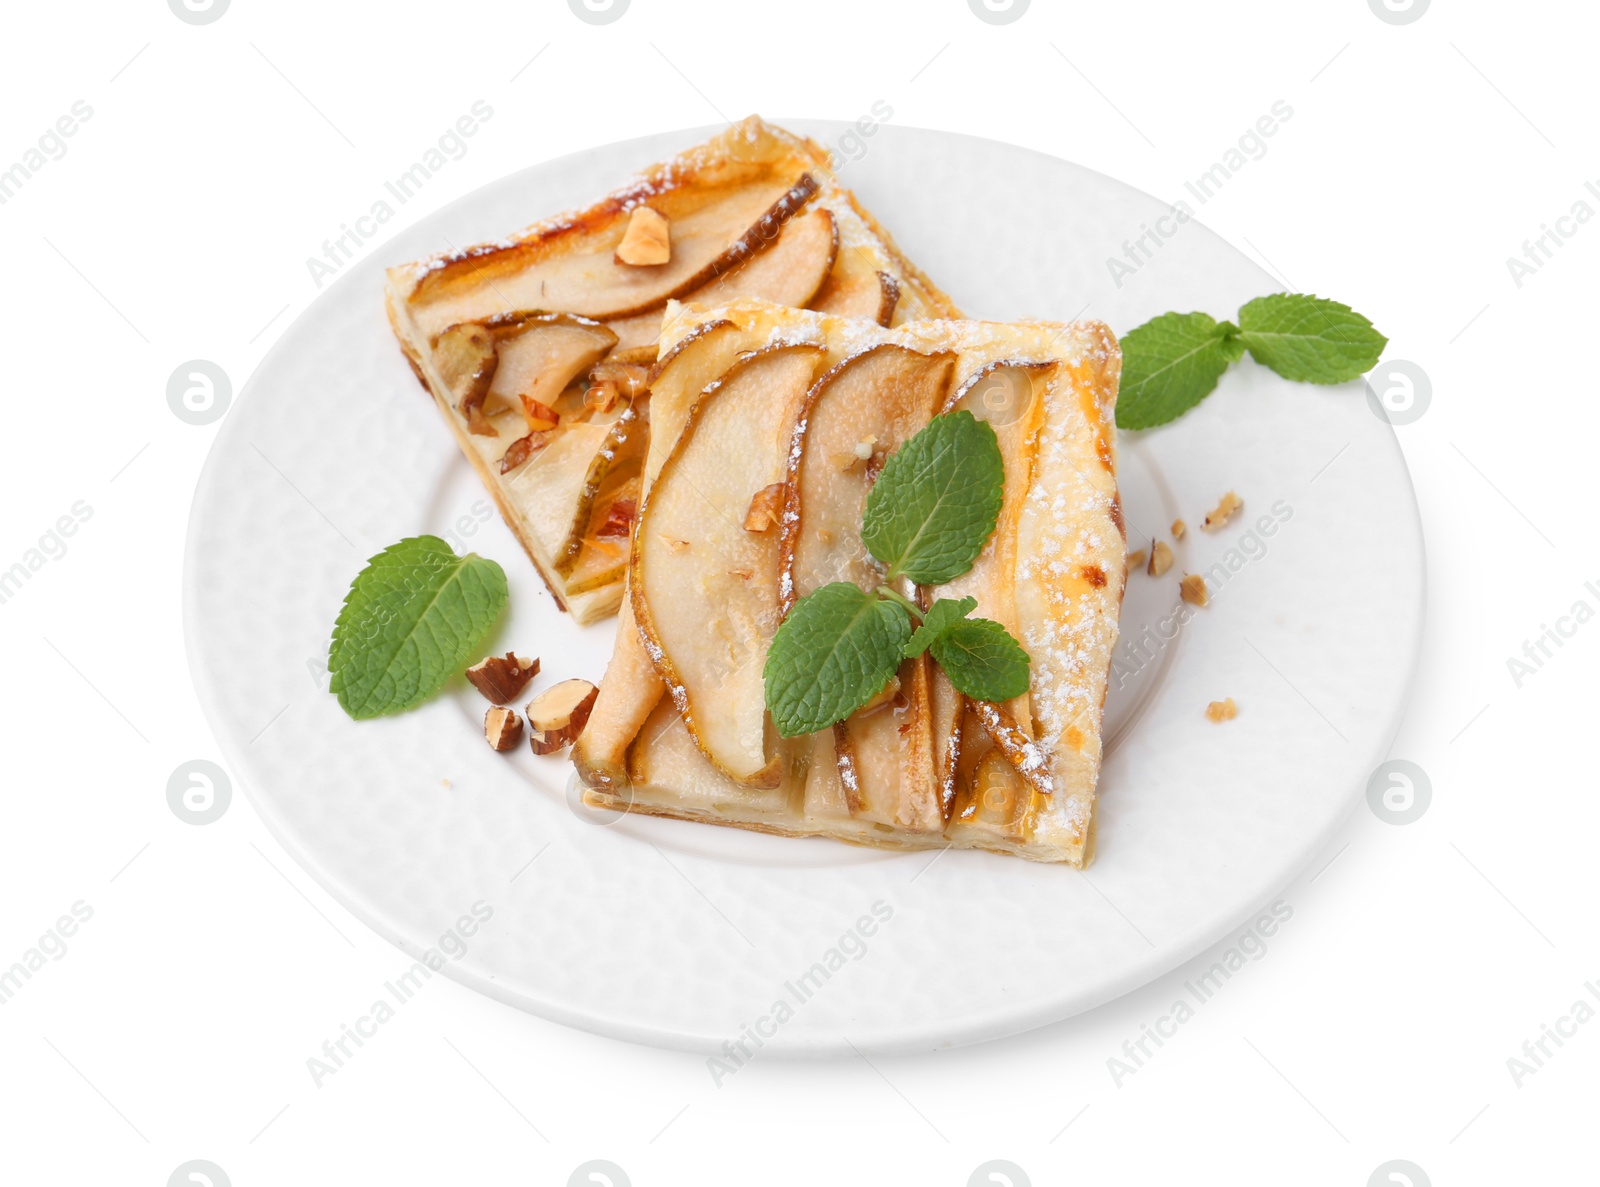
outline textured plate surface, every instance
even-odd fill
[[[705,137],[704,128],[612,145],[519,172],[456,202],[354,265],[283,334],[221,427],[196,492],[185,564],[185,617],[192,672],[222,748],[258,811],[289,852],[349,909],[414,956],[481,900],[495,915],[448,974],[499,999],[564,1023],[630,1039],[710,1051],[754,1026],[769,1052],[920,1051],[1009,1034],[1074,1014],[1145,983],[1219,939],[1297,875],[1347,815],[1397,725],[1421,640],[1423,550],[1413,492],[1392,428],[1371,410],[1360,384],[1328,389],[1289,384],[1246,361],[1201,408],[1168,427],[1122,440],[1130,549],[1182,515],[1192,526],[1166,579],[1132,575],[1108,711],[1097,859],[1087,873],[974,852],[898,855],[666,821],[598,823],[569,803],[566,762],[490,753],[480,734],[484,703],[464,684],[405,717],[354,724],[326,691],[326,639],[349,582],[367,557],[399,538],[428,530],[503,563],[514,607],[494,644],[543,657],[542,682],[604,672],[613,626],[578,629],[557,611],[403,361],[380,308],[382,267],[491,237],[599,195],[635,169]],[[1147,195],[1063,161],[987,140],[887,126],[840,173],[918,263],[974,317],[1100,318],[1120,332],[1170,308],[1231,316],[1242,302],[1279,286],[1214,234]],[[1180,571],[1212,572],[1213,604],[1186,623],[1176,613]],[[1229,488],[1243,495],[1245,511],[1216,536],[1196,531],[1201,516]],[[1203,707],[1228,695],[1241,705],[1237,721],[1213,726]],[[797,120],[790,126],[833,141],[848,125]]]

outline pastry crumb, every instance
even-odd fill
[[[1238,716],[1238,708],[1233,698],[1229,697],[1221,701],[1211,701],[1206,708],[1206,718],[1215,723],[1232,720]]]
[[[447,790],[452,789],[453,785],[451,780],[447,778],[440,778],[440,786]]]
[[[1221,528],[1243,505],[1242,499],[1234,492],[1230,490],[1222,496],[1215,508],[1205,516],[1201,526],[1204,530],[1213,532]]]
[[[1180,581],[1180,592],[1183,602],[1202,607],[1207,606],[1209,600],[1207,587],[1203,576],[1196,574],[1186,574]]]

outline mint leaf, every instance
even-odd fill
[[[329,655],[330,687],[349,716],[359,720],[407,710],[427,699],[473,659],[508,600],[506,577],[498,564],[472,554],[459,558],[445,541],[431,535],[404,539],[372,558],[353,581],[334,628]]]
[[[1000,623],[991,620],[964,618],[951,625],[932,641],[931,652],[957,690],[976,700],[1000,702],[1022,695],[1029,690],[1029,656]]]
[[[1340,303],[1304,294],[1275,294],[1253,300],[1239,310],[1239,340],[1257,361],[1290,380],[1322,384],[1337,384],[1360,377],[1377,363],[1387,342],[1367,318]]]
[[[1130,430],[1154,427],[1173,420],[1208,396],[1227,367],[1242,354],[1235,340],[1236,327],[1227,322],[1219,322],[1203,312],[1161,314],[1120,338],[1123,360],[1116,414],[1117,427]]]
[[[774,636],[763,671],[766,705],[780,734],[787,738],[809,733],[843,720],[877,694],[897,672],[911,629],[909,613],[899,604],[881,599],[848,581],[823,586],[797,601]]]
[[[938,416],[890,456],[867,498],[861,536],[870,553],[887,567],[889,580],[903,576],[927,585],[944,583],[969,571],[994,528],[1002,505],[1003,461],[993,429],[966,411]]]
[[[932,605],[904,649],[904,658],[914,658],[926,651],[936,638],[975,609],[977,604],[976,597],[968,596],[958,600],[939,598]]]

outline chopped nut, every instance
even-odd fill
[[[650,207],[641,205],[632,210],[624,236],[615,251],[614,258],[616,263],[634,266],[664,265],[671,260],[670,227],[667,218]]]
[[[871,459],[875,450],[877,439],[875,435],[871,435],[857,442],[854,448],[854,456],[861,461],[867,461]]]
[[[1189,574],[1182,577],[1180,584],[1180,594],[1183,601],[1190,604],[1202,607],[1207,606],[1209,601],[1207,587],[1203,576],[1195,574]]]
[[[523,720],[514,710],[503,707],[492,707],[486,711],[485,722],[485,734],[486,740],[492,749],[498,752],[505,752],[511,750],[520,742],[523,731]]]
[[[629,538],[637,509],[636,501],[630,498],[622,497],[613,501],[608,510],[607,516],[596,534],[597,539],[625,540]]]
[[[607,360],[595,365],[590,372],[590,379],[593,384],[611,384],[631,399],[648,394],[649,366],[612,360]]]
[[[583,401],[585,408],[591,412],[609,412],[616,404],[621,395],[616,384],[607,381],[594,383],[584,391]]]
[[[1218,723],[1236,718],[1238,714],[1238,708],[1233,698],[1229,697],[1222,701],[1213,701],[1208,704],[1206,711],[1206,716],[1210,721]]]
[[[464,674],[469,682],[492,703],[501,705],[516,699],[540,670],[539,660],[535,658],[520,658],[513,652],[507,652],[504,657],[489,656],[468,668]]]
[[[1128,555],[1127,560],[1127,566],[1130,571],[1137,568],[1145,563],[1147,554],[1145,550],[1138,550]]]
[[[858,709],[855,716],[866,717],[892,704],[898,705],[904,699],[900,692],[900,682],[898,676],[892,676],[883,688]]]
[[[1170,568],[1173,561],[1173,555],[1169,546],[1163,541],[1158,539],[1153,541],[1146,573],[1152,577],[1160,577]]]
[[[598,693],[596,686],[583,679],[569,679],[556,684],[533,699],[527,706],[530,741],[534,754],[545,755],[560,749],[575,739],[586,724]]]
[[[1202,523],[1202,528],[1207,531],[1215,531],[1221,528],[1231,516],[1243,506],[1243,501],[1235,492],[1229,491],[1221,497],[1216,508],[1207,514]]]
[[[1186,524],[1180,517],[1172,522],[1170,531],[1175,540],[1182,540],[1186,532]]]
[[[549,443],[549,435],[544,432],[536,432],[520,438],[509,446],[500,461],[499,472],[505,474],[525,463],[528,459],[543,449]]]
[[[743,526],[746,531],[761,533],[779,525],[781,512],[786,499],[787,485],[784,481],[767,485],[752,497]]]
[[[537,432],[552,430],[559,424],[560,416],[555,410],[530,396],[525,394],[521,396],[521,401],[530,430]]]

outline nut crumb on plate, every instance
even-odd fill
[[[1205,516],[1201,526],[1205,531],[1217,531],[1244,505],[1242,499],[1231,490],[1222,496],[1215,508]]]
[[[1132,571],[1145,563],[1147,554],[1146,551],[1141,549],[1129,554],[1126,562],[1129,570]]]
[[[1180,581],[1180,594],[1184,602],[1204,608],[1209,602],[1207,587],[1203,576],[1196,574],[1186,574]]]
[[[1179,540],[1183,539],[1186,532],[1186,525],[1184,519],[1178,518],[1172,522],[1170,530],[1174,539]]]
[[[520,716],[512,709],[497,706],[489,708],[486,712],[484,729],[486,741],[492,749],[498,752],[505,752],[511,750],[520,742],[523,731],[523,722]]]
[[[1206,711],[1207,720],[1218,723],[1236,718],[1238,714],[1238,708],[1233,698],[1229,697],[1221,701],[1213,701],[1208,704]]]
[[[1147,568],[1147,574],[1152,577],[1160,577],[1170,568],[1173,561],[1173,555],[1170,547],[1163,541],[1158,539],[1153,541]]]

